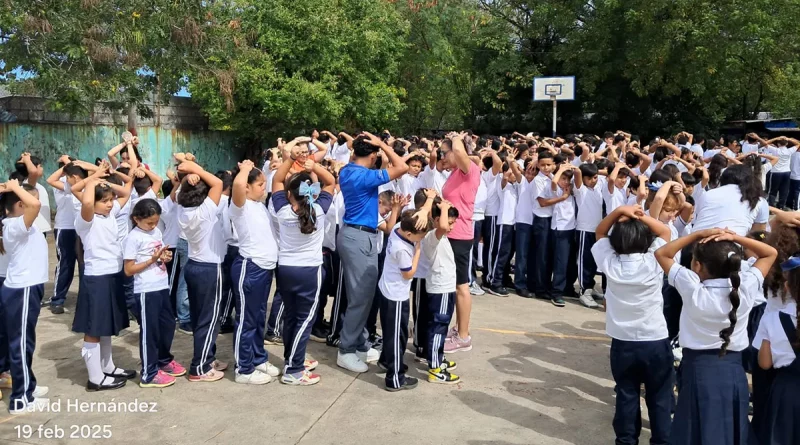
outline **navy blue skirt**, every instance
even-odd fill
[[[724,357],[719,357],[719,350],[704,350],[700,351],[683,348],[681,387],[673,420],[670,441],[673,445],[747,445],[750,426],[748,416],[748,383],[743,366],[741,352],[728,352]]]
[[[120,331],[129,327],[129,321],[123,288],[123,271],[119,273],[99,276],[84,275],[81,281],[76,306],[72,329],[73,331],[95,337],[118,335]]]
[[[764,302],[753,307],[749,314],[748,326],[747,327],[749,344],[748,348],[743,351],[743,362],[746,372],[751,373],[755,372],[759,369],[758,362],[758,350],[752,346],[752,343],[758,330],[760,322],[768,303]]]
[[[800,443],[800,374],[784,369],[779,369],[772,384],[764,410],[764,415],[759,419],[757,431],[759,443],[763,445],[771,445],[796,444]]]

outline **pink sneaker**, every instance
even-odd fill
[[[471,338],[469,335],[466,339],[463,339],[456,334],[455,336],[448,338],[445,342],[444,349],[445,353],[451,353],[463,351],[469,351],[472,349]]]
[[[156,376],[149,382],[140,381],[139,386],[142,388],[162,388],[170,386],[175,383],[175,378],[168,374],[163,371],[159,370]]]
[[[221,360],[215,360],[212,365],[213,369],[217,371],[225,371],[228,367],[228,363],[220,361]]]
[[[174,360],[167,365],[161,368],[161,371],[173,377],[179,377],[185,375],[187,371],[185,368]]]
[[[216,370],[212,368],[212,369],[205,374],[196,376],[192,375],[189,375],[188,378],[190,382],[214,382],[220,380],[224,377],[224,373]]]
[[[448,332],[447,335],[447,339],[449,339],[457,335],[458,333],[457,327],[453,326]]]

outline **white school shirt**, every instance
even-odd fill
[[[47,243],[41,231],[33,223],[30,228],[26,227],[23,216],[3,219],[2,241],[7,254],[3,256],[8,259],[5,284],[6,287],[18,289],[37,285],[48,282],[49,265],[48,260],[48,250]]]
[[[696,154],[699,158],[703,158],[704,152],[703,153],[703,148],[701,145],[697,144],[693,144],[690,148],[691,151]]]
[[[603,218],[602,212],[603,202],[603,196],[602,191],[608,187],[605,178],[600,177],[592,190],[585,185],[575,189],[575,198],[578,209],[576,220],[576,229],[580,231],[590,232],[595,233],[598,224]]]
[[[351,153],[346,143],[341,145],[340,146],[337,141],[332,147],[326,154],[326,158],[333,159],[338,162],[346,164],[350,162]]]
[[[182,207],[178,218],[178,222],[184,233],[188,244],[188,253],[189,259],[202,263],[221,264],[227,250],[220,221],[220,208],[211,198],[206,197],[201,205],[189,208]]]
[[[232,205],[230,196],[222,195],[220,199],[220,221],[223,232],[224,241],[227,246],[232,246],[239,247],[239,239],[236,227],[232,224],[231,207]],[[262,202],[262,208],[263,206],[266,212],[266,205],[265,207]]]
[[[180,227],[177,220],[179,207],[169,195],[167,198],[160,200],[159,204],[161,205],[162,212],[160,220],[164,224],[164,228],[162,231],[162,239],[163,243],[174,249],[177,245],[180,231]]]
[[[573,230],[576,228],[576,218],[575,197],[571,195],[566,200],[559,202],[552,206],[553,208],[553,217],[551,221],[551,229],[560,231]],[[556,191],[550,190],[550,198],[562,197],[563,191],[560,187],[556,186]]]
[[[231,202],[228,209],[231,225],[226,230],[234,231],[238,236],[237,240],[239,249],[239,255],[246,259],[250,260],[262,269],[270,270],[275,268],[278,260],[278,246],[271,227],[272,223],[267,207],[262,202],[246,199],[242,208]]]
[[[440,172],[435,168],[432,169],[427,165],[420,174],[421,183],[424,184],[424,188],[431,188],[437,191],[440,196],[445,183],[450,176],[450,172],[445,170]]]
[[[532,225],[533,219],[533,201],[532,194],[535,190],[532,181],[530,183],[524,176],[519,184],[517,184],[518,194],[517,206],[515,216],[515,223],[518,223]]]
[[[162,232],[157,228],[148,232],[144,231],[138,227],[134,227],[126,237],[123,242],[123,260],[133,260],[135,264],[142,263],[149,261],[154,253],[163,246],[162,237]],[[167,271],[166,263],[155,262],[134,276],[134,293],[138,294],[152,292],[169,289],[169,277]]]
[[[599,271],[605,274],[608,282],[606,292],[606,332],[612,338],[625,341],[653,341],[668,338],[667,324],[663,312],[663,298],[662,294],[663,272],[654,255],[655,250],[665,245],[665,241],[659,237],[655,239],[646,253],[618,255],[611,246],[610,239],[606,237],[597,241],[591,250]]]
[[[491,169],[481,173],[481,181],[485,186],[487,191],[485,209],[484,213],[485,217],[495,217],[499,215],[501,205],[499,193],[499,189],[496,183],[501,180],[501,173],[495,174],[494,175]]]
[[[729,298],[731,287],[730,280],[726,278],[701,281],[697,274],[675,262],[669,271],[668,281],[679,293],[683,301],[683,308],[681,312],[679,330],[679,342],[682,347],[697,350],[710,350],[722,348],[722,341],[719,336],[720,331],[730,326],[728,315],[732,308]],[[748,268],[740,273],[740,285],[739,289],[740,303],[737,313],[738,320],[730,337],[728,351],[743,351],[749,344],[747,329],[749,312],[752,308],[757,294],[761,292],[764,278],[757,268]]]
[[[421,242],[421,251],[420,262],[424,257],[430,264],[430,270],[426,277],[426,289],[429,294],[439,294],[454,293],[456,290],[456,281],[454,252],[446,235],[439,239],[436,237],[435,230],[431,230]]]
[[[791,157],[797,152],[797,147],[790,147],[788,146],[784,147],[770,146],[764,151],[768,154],[779,157],[777,163],[773,166],[772,171],[774,173],[783,173],[790,172]]]
[[[131,195],[124,205],[120,209],[115,218],[115,220],[117,227],[117,235],[121,246],[121,241],[126,237],[130,230],[130,213],[132,209],[132,201],[134,196],[135,190],[131,189]],[[78,214],[77,218],[79,219],[80,215]]]
[[[383,295],[388,299],[392,301],[404,301],[409,299],[409,295],[412,279],[406,279],[402,276],[402,272],[406,272],[412,270],[415,247],[413,243],[400,236],[397,229],[394,229],[389,236],[387,243],[387,247],[383,270],[378,286]]]
[[[617,188],[614,184],[613,189],[613,193],[608,191],[608,182],[606,182],[606,186],[601,190],[606,208],[606,214],[610,214],[617,208],[621,206],[626,205],[628,199],[626,195],[625,189]]]
[[[550,192],[552,180],[550,176],[546,175],[541,172],[539,172],[535,177],[531,184],[533,186],[533,190],[530,195],[532,199],[532,211],[534,216],[544,218],[552,217],[553,213],[553,206],[542,207],[539,203],[538,198],[547,198]]]
[[[777,369],[791,365],[797,359],[792,345],[787,337],[780,320],[780,313],[782,312],[790,316],[795,328],[798,324],[796,309],[796,302],[790,298],[784,306],[778,310],[767,310],[762,317],[756,334],[752,343],[753,347],[760,350],[763,340],[768,340],[770,343],[770,347],[773,363],[773,367]]]
[[[763,303],[767,303],[768,301],[763,291],[755,295],[753,299],[754,300],[753,305],[755,307]],[[742,262],[741,267],[742,272],[746,271],[754,265],[757,260],[758,259],[754,257],[752,257]],[[769,290],[770,294],[773,293]]]
[[[91,221],[85,221],[79,212],[75,221],[75,230],[80,237],[84,248],[85,275],[96,276],[115,274],[121,271],[123,265],[121,241],[116,220],[120,210],[119,202],[115,199],[109,215],[105,216],[94,214]]]
[[[337,227],[341,227],[343,223],[344,209],[344,200],[341,191],[336,191],[333,196],[331,205],[325,216],[324,236],[323,241],[323,247],[335,252],[336,250]]]
[[[44,220],[47,224],[46,230],[41,230],[44,232],[50,231],[50,225],[51,217],[49,196],[46,188],[40,184],[36,182],[35,187],[38,193],[38,197],[41,204],[39,214]]]
[[[750,230],[757,216],[756,209],[750,210],[748,202],[741,202],[741,193],[738,185],[731,184],[707,191],[696,201],[695,210],[695,217],[693,221],[693,232],[713,228],[728,228],[740,236],[746,236]]]
[[[479,184],[475,199],[473,213],[473,221],[483,221],[485,218],[485,213],[487,204],[488,192],[487,185],[483,178],[483,173],[481,173]]]
[[[278,249],[278,263],[282,266],[307,267],[321,265],[323,261],[322,248],[324,235],[325,215],[329,209],[333,198],[330,193],[322,191],[313,205],[316,219],[315,225],[316,230],[310,234],[303,234],[300,230],[299,220],[288,199],[286,190],[273,193],[271,199],[275,209],[279,226]]]
[[[796,152],[792,154],[790,161],[790,180],[800,180],[800,151],[796,151]]]
[[[74,230],[76,213],[76,204],[77,198],[71,193],[69,184],[64,177],[59,180],[64,184],[64,191],[57,188],[53,188],[54,199],[56,204],[56,212],[54,224],[54,228],[60,230]],[[80,202],[78,202],[78,207],[80,206]]]
[[[747,154],[753,152],[757,153],[759,148],[759,144],[758,143],[754,143],[752,144],[746,141],[740,141],[741,149],[742,154]]]
[[[7,254],[0,253],[0,278],[5,278],[10,260],[10,256],[6,253]],[[0,240],[2,240],[2,233],[0,230]]]
[[[502,179],[497,182],[498,192],[501,202],[500,212],[498,216],[497,223],[499,225],[509,225],[513,226],[515,223],[515,216],[517,209],[517,204],[519,196],[518,189],[518,184],[509,182],[504,189],[502,186]]]

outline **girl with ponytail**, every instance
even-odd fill
[[[671,431],[671,443],[728,445],[748,443],[748,386],[742,362],[742,351],[748,347],[747,325],[749,313],[762,289],[763,282],[777,256],[777,251],[765,243],[738,235],[728,229],[705,229],[671,242],[656,251],[655,256],[664,271],[668,272],[668,282],[677,289],[683,301],[680,323],[679,341],[683,351],[680,391]],[[690,269],[680,265],[672,259],[682,249],[696,242]],[[753,265],[741,272],[744,261],[743,248],[749,250],[756,259]]]
[[[283,334],[285,364],[283,370],[282,383],[293,385],[312,385],[319,382],[320,377],[311,372],[319,363],[315,360],[305,360],[305,353],[320,296],[323,268],[322,244],[324,237],[324,218],[331,204],[335,183],[333,176],[321,165],[310,159],[305,160],[302,171],[294,174],[286,181],[287,176],[295,161],[292,157],[292,148],[299,144],[307,142],[307,138],[296,138],[284,148],[283,163],[274,175],[272,187],[273,193],[271,197],[279,225],[278,236],[278,262],[277,277],[278,289],[286,309]],[[313,176],[320,180],[314,183]]]

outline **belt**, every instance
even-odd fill
[[[361,231],[376,234],[378,229],[370,227],[361,225],[351,224],[345,224],[346,227],[348,227]]]

